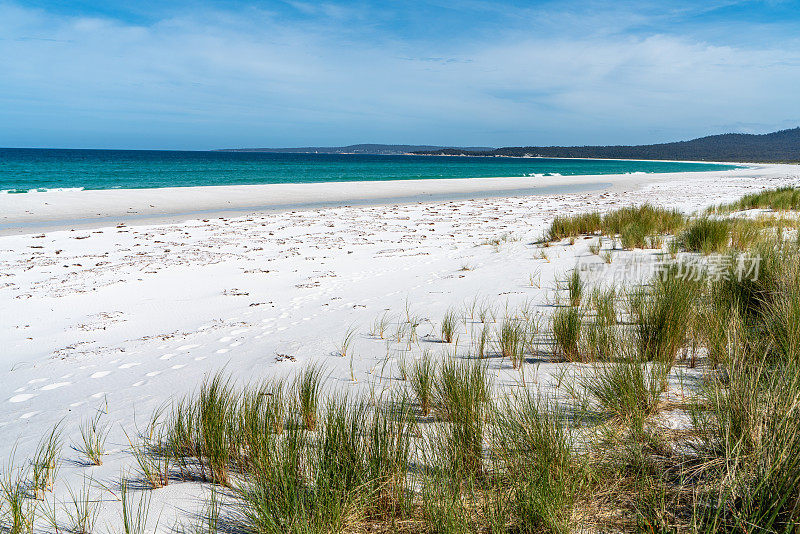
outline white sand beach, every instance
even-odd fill
[[[0,458],[28,458],[41,436],[61,420],[68,444],[78,440],[80,423],[101,410],[111,427],[103,466],[86,467],[77,452],[66,447],[55,494],[63,499],[68,487],[79,487],[85,476],[111,488],[123,471],[134,469],[125,434],[133,435],[155,409],[194,390],[205,375],[223,370],[239,381],[256,381],[275,376],[291,376],[309,362],[320,362],[330,375],[326,388],[361,392],[396,388],[397,362],[425,350],[442,351],[438,326],[447,309],[462,310],[477,301],[500,311],[525,305],[547,318],[557,282],[580,261],[601,261],[588,253],[589,239],[540,249],[535,245],[554,216],[648,202],[690,213],[764,188],[800,184],[800,167],[789,165],[754,165],[731,171],[646,175],[448,180],[33,193],[0,196],[0,374],[4,391],[0,403]],[[152,508],[161,513],[160,530],[166,531],[203,505],[199,483],[170,484],[154,492]],[[422,318],[415,347],[370,335],[372,323],[385,313],[390,321],[409,312]],[[553,388],[554,377],[565,369],[580,372],[580,364],[541,363],[527,370],[529,382],[542,389]],[[495,359],[489,365],[498,388],[519,386],[519,371]],[[108,495],[103,498],[99,523],[112,523],[119,513],[119,503]],[[356,331],[351,358],[341,358],[338,347],[350,327]],[[653,250],[614,251],[614,263],[654,254]],[[469,351],[470,323],[459,324],[458,350]]]
[[[281,184],[143,189],[72,190],[0,195],[0,235],[12,233],[27,233],[39,228],[51,229],[111,225],[117,221],[136,222],[177,222],[192,218],[247,215],[254,212],[352,205],[372,205],[403,204],[426,201],[552,194],[569,192],[608,189],[618,192],[650,183],[670,182],[709,173],[665,173],[661,174],[640,174],[448,179]],[[779,175],[784,172],[792,172],[792,166],[749,165],[744,168],[714,174],[729,177],[750,177]]]

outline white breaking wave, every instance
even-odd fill
[[[77,187],[73,188],[35,188],[24,190],[26,189],[8,189],[0,190],[0,194],[15,194],[38,193],[56,192],[69,191],[81,191],[85,189],[82,187]]]

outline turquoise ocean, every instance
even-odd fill
[[[526,158],[451,157],[433,156],[384,156],[337,154],[293,154],[193,151],[78,150],[54,149],[0,149],[0,191],[8,193],[24,193],[57,189],[126,189],[253,184],[300,183],[492,177],[530,177],[554,175],[591,175],[725,170],[737,167],[730,165],[676,162]]]

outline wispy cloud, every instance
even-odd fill
[[[473,23],[459,31],[431,32],[443,22],[435,19],[426,27],[416,14],[392,12],[375,5],[290,3],[187,10],[177,7],[148,22],[88,13],[64,14],[12,4],[0,4],[0,146],[32,145],[203,148],[243,145],[339,144],[364,141],[494,145],[543,143],[646,142],[711,133],[721,124],[784,126],[786,118],[800,116],[795,90],[800,82],[800,44],[788,36],[781,47],[704,38],[715,33],[697,25],[702,12],[688,3],[668,13],[648,4],[617,4],[611,9],[584,9],[600,3],[548,3],[520,8],[475,2],[462,5],[459,18]],[[685,21],[685,28],[665,25],[664,19]],[[727,1],[714,9],[725,10],[737,5]]]

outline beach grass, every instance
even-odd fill
[[[638,206],[623,207],[603,214],[596,212],[565,216],[558,216],[554,218],[547,233],[547,240],[552,241],[583,235],[593,235],[620,236],[630,247],[643,245],[646,237],[652,235],[674,233],[684,225],[687,218],[677,210],[656,207],[649,204]]]
[[[725,219],[713,219],[704,217],[692,221],[677,239],[677,244],[685,250],[693,252],[701,252],[705,254],[717,253],[726,249],[729,243],[731,231],[731,225],[729,221]]]
[[[77,446],[73,446],[74,449],[83,453],[91,464],[96,465],[102,465],[103,461],[102,458],[105,451],[105,443],[110,429],[106,422],[101,421],[103,413],[99,410],[94,417],[84,421],[80,428],[81,440],[82,445]]]
[[[431,410],[433,399],[433,392],[434,384],[437,368],[436,362],[431,358],[430,353],[426,351],[412,364],[410,385],[415,396],[423,416],[428,416]]]
[[[61,424],[57,423],[52,429],[49,434],[43,437],[36,448],[33,459],[31,461],[31,482],[33,487],[35,499],[43,499],[45,492],[52,490],[53,485],[60,465],[61,457],[61,450],[63,443]]]
[[[729,213],[735,211],[740,211],[754,209],[789,210],[796,210],[800,209],[800,188],[787,186],[766,190],[744,196],[737,201],[732,203],[719,205],[711,207],[708,211],[712,213]]]
[[[452,343],[455,339],[458,322],[458,318],[456,312],[452,309],[448,309],[444,316],[441,323],[441,338],[444,343]]]
[[[583,315],[581,308],[572,306],[558,308],[552,316],[552,331],[554,342],[554,352],[565,361],[580,361],[581,357],[580,350]]]

